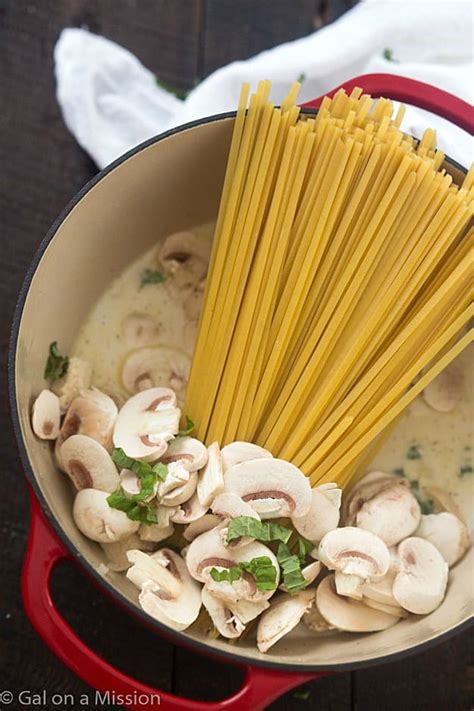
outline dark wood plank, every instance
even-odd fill
[[[365,711],[381,709],[385,711],[445,711],[466,711],[474,707],[474,633],[473,628],[425,652],[391,664],[356,672],[354,676],[354,710]]]

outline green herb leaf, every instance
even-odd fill
[[[152,468],[153,473],[162,481],[165,481],[166,478],[168,473],[168,466],[161,462],[157,462]]]
[[[307,687],[303,686],[294,691],[291,696],[297,700],[308,700],[311,694],[311,689]]]
[[[403,468],[396,468],[392,470],[392,472],[393,474],[398,477],[405,477],[405,472]]]
[[[114,492],[107,497],[107,502],[111,508],[114,508],[125,512],[128,518],[132,520],[137,521],[150,525],[158,522],[156,510],[153,506],[138,499],[143,493],[132,496],[128,496],[120,489]]]
[[[419,502],[420,508],[423,515],[427,515],[433,513],[434,511],[434,504],[432,500],[422,500],[420,501]]]
[[[268,556],[261,556],[252,559],[248,562],[243,562],[229,568],[224,568],[220,570],[214,567],[210,569],[210,574],[213,580],[217,582],[227,582],[232,583],[241,578],[244,571],[252,575],[255,579],[257,589],[261,591],[270,591],[276,588],[277,571]]]
[[[291,529],[284,527],[279,524],[267,521],[261,521],[248,516],[238,516],[230,521],[228,528],[227,539],[227,543],[244,536],[253,538],[256,540],[267,542],[274,540],[281,541],[287,543],[292,533]]]
[[[138,494],[132,495],[125,494],[121,488],[113,493],[107,499],[109,506],[124,511],[131,520],[140,521],[148,525],[158,522],[155,506],[147,500],[154,497],[157,479],[165,480],[168,472],[167,466],[161,462],[156,463],[153,467],[148,463],[128,457],[122,448],[113,448],[112,459],[119,469],[128,469],[135,473],[140,481],[140,490]]]
[[[188,415],[186,415],[185,418],[185,425],[184,429],[180,429],[177,434],[176,436],[179,437],[184,437],[189,435],[193,430],[195,426],[193,421],[190,419]]]
[[[383,51],[383,56],[385,59],[394,63],[399,63],[399,60],[395,59],[393,55],[393,49],[386,47]]]
[[[168,84],[162,80],[157,76],[155,76],[157,85],[170,93],[174,94],[178,99],[185,100],[189,93],[189,90],[181,89]]]
[[[459,476],[462,478],[473,473],[473,471],[474,471],[472,466],[468,464],[463,464],[462,466],[461,464]]]
[[[301,563],[299,557],[293,554],[285,543],[280,543],[278,548],[277,557],[279,563],[282,569],[283,575],[283,582],[288,592],[291,594],[299,591],[306,587],[308,583],[305,579],[301,571]]]
[[[255,578],[257,589],[260,591],[270,591],[276,588],[277,571],[268,556],[260,556],[252,559],[247,563],[240,563],[240,568],[251,574]]]
[[[308,554],[315,548],[314,544],[310,541],[299,535],[298,540],[298,556],[301,563],[304,563]]]
[[[417,445],[413,445],[408,448],[406,455],[406,458],[410,460],[414,460],[421,459],[422,457],[421,451]]]
[[[119,469],[127,469],[134,472],[140,479],[142,479],[152,474],[159,476],[163,481],[166,477],[167,471],[166,465],[160,462],[156,464],[152,467],[149,463],[129,457],[126,454],[122,448],[114,448],[112,452],[112,459]]]
[[[140,289],[147,285],[163,283],[166,280],[166,276],[160,271],[147,268],[141,274]]]
[[[306,74],[303,72],[301,72],[298,77],[297,80],[297,82],[302,83],[306,78]]]
[[[410,489],[411,487],[412,491],[417,492],[419,491],[419,482],[416,480],[410,480],[409,485],[410,483]]]
[[[55,341],[49,345],[49,354],[46,363],[44,373],[44,379],[53,381],[61,378],[66,375],[69,367],[69,356],[62,356],[59,352],[56,340]]]

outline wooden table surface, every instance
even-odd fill
[[[340,15],[351,1],[305,0],[51,0],[5,0],[0,3],[0,168],[0,343],[4,358],[0,407],[0,561],[0,690],[64,693],[82,694],[91,691],[50,653],[32,629],[23,612],[20,595],[20,572],[28,531],[28,497],[11,429],[6,392],[6,353],[13,308],[25,271],[43,235],[66,203],[97,170],[65,128],[54,95],[52,49],[62,27],[84,26],[127,47],[163,80],[184,90],[226,62],[247,57],[261,50],[311,32]],[[108,602],[73,565],[63,565],[54,575],[53,590],[56,603],[87,644],[124,671],[161,689],[200,699],[221,699],[238,688],[242,676],[238,670],[178,648],[143,629]],[[376,668],[325,678],[307,685],[303,699],[291,692],[273,704],[272,709],[319,709],[372,711],[466,710],[473,707],[472,633],[466,632],[422,654]],[[23,708],[17,702],[3,708]]]

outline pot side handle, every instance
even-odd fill
[[[474,134],[474,107],[460,98],[426,83],[396,75],[379,73],[363,75],[350,80],[327,93],[330,98],[340,89],[344,89],[349,93],[356,87],[360,87],[366,93],[377,99],[382,96],[418,107],[436,114],[448,120],[471,134]],[[322,96],[302,105],[308,108],[318,108],[323,98]]]
[[[232,696],[218,702],[207,702],[195,701],[157,690],[121,672],[90,649],[75,633],[55,607],[50,592],[50,579],[55,566],[62,560],[73,558],[56,536],[41,510],[34,495],[31,491],[31,517],[29,537],[22,573],[22,593],[25,610],[32,625],[49,648],[75,674],[92,687],[102,693],[108,691],[117,699],[119,695],[129,695],[130,703],[120,704],[134,711],[140,711],[144,708],[163,708],[175,711],[238,711],[246,708],[259,711],[285,692],[303,683],[323,675],[316,673],[292,673],[275,670],[245,666],[245,676],[242,688]]]

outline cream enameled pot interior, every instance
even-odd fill
[[[106,174],[74,206],[57,230],[41,259],[30,284],[20,322],[17,342],[15,383],[20,425],[26,451],[34,476],[50,510],[68,538],[99,576],[104,575],[104,556],[99,546],[83,537],[76,528],[71,515],[73,495],[68,479],[56,469],[49,444],[38,440],[33,434],[30,424],[31,403],[44,386],[43,373],[49,343],[57,339],[65,352],[70,349],[87,314],[107,286],[138,256],[167,234],[212,221],[216,215],[232,126],[232,118],[222,118],[188,128],[163,138],[140,150]],[[251,639],[231,646],[224,640],[208,640],[204,635],[192,630],[183,633],[235,657],[293,665],[318,666],[356,664],[399,653],[435,638],[468,620],[472,615],[472,589],[473,553],[472,548],[463,561],[451,570],[449,590],[444,602],[434,613],[418,619],[414,616],[383,632],[364,635],[339,634],[323,637],[300,628],[264,656],[257,651]],[[135,602],[138,592],[123,574],[108,572],[105,577],[118,593]]]

